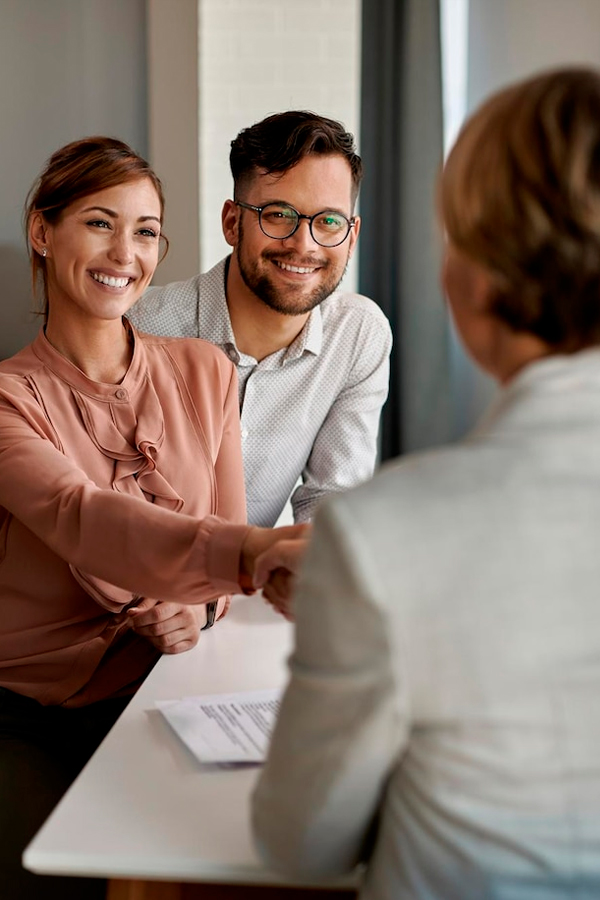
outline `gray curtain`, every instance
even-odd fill
[[[442,159],[443,137],[439,0],[363,0],[362,51],[361,154],[366,165],[359,209],[363,220],[359,248],[360,291],[377,301],[391,321],[395,344],[392,356],[390,396],[383,413],[381,460],[448,441],[451,436],[451,388],[450,384],[448,318],[439,286],[439,262],[441,243],[434,212],[435,179]]]

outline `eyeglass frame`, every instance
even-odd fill
[[[238,200],[233,200],[237,206],[254,211],[258,214],[258,220],[259,226],[263,234],[270,239],[275,240],[286,240],[293,236],[298,230],[302,219],[308,219],[310,235],[313,240],[317,245],[328,249],[332,249],[344,243],[347,239],[351,231],[355,226],[357,220],[354,216],[349,219],[342,213],[336,210],[323,209],[312,216],[300,213],[297,209],[290,204],[279,201],[272,201],[262,206],[257,206]],[[348,228],[344,237],[336,243],[327,245],[323,244],[315,238],[313,231],[313,221],[324,212],[334,212],[344,218],[348,224]],[[263,210],[270,206],[283,206],[292,210],[298,217],[295,226],[291,232],[284,237],[276,237],[267,233],[264,228],[262,222],[262,216]]]

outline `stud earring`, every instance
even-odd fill
[[[47,249],[45,246],[42,251],[42,254],[43,258],[46,258],[47,254]]]

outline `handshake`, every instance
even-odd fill
[[[289,620],[293,619],[292,610],[292,597],[295,579],[308,544],[312,526],[303,524],[272,529],[253,527],[246,537],[241,549],[239,584],[246,594],[262,588],[264,598]]]

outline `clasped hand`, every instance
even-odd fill
[[[262,588],[264,598],[289,620],[293,620],[292,603],[295,579],[307,546],[312,526],[306,524],[271,529],[253,528],[249,533],[242,548],[241,574],[242,582],[250,578],[254,589]]]
[[[249,531],[242,547],[240,567],[240,586],[247,592],[262,588],[264,598],[278,611],[288,619],[292,619],[292,600],[295,578],[307,545],[311,529],[311,525],[294,525],[274,529],[254,527]],[[162,653],[174,654],[187,651],[196,645],[206,618],[204,604],[197,605],[143,598],[135,607],[128,609],[127,614],[131,628],[149,641]],[[224,602],[222,598],[219,602],[218,618],[224,613]]]

